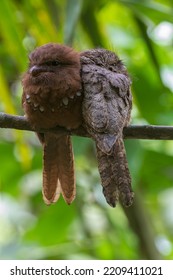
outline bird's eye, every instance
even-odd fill
[[[55,61],[48,61],[47,60],[46,65],[51,66],[57,66],[61,63],[57,60],[53,60]]]
[[[114,71],[114,66],[109,66],[109,68],[107,68],[111,71]]]
[[[52,66],[56,66],[60,64],[61,63],[57,60],[53,61],[52,62]]]

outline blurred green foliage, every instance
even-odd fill
[[[133,187],[136,194],[135,203],[130,209],[123,209],[119,204],[114,210],[106,204],[102,194],[95,155],[94,145],[91,140],[77,137],[73,138],[76,166],[77,190],[77,197],[71,206],[67,206],[62,199],[50,207],[44,205],[41,194],[42,152],[38,141],[33,133],[0,129],[0,159],[1,163],[0,178],[0,259],[160,259],[173,259],[173,145],[172,141],[127,140],[126,145],[129,163],[133,181]],[[142,1],[134,0],[68,0],[64,1],[58,0],[45,1],[41,0],[0,0],[0,111],[15,114],[23,114],[21,107],[21,76],[27,67],[27,54],[36,47],[51,41],[69,44],[78,50],[82,50],[99,46],[116,51],[127,66],[133,82],[132,86],[134,101],[132,116],[132,123],[137,124],[152,124],[173,125],[173,3],[168,0],[146,0]]]

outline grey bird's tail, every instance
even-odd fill
[[[134,194],[131,187],[131,179],[128,166],[124,144],[122,138],[118,138],[112,148],[108,155],[97,147],[97,151],[98,167],[101,179],[101,183],[103,187],[103,193],[105,197],[107,202],[110,206],[115,207],[117,202],[120,200],[126,207],[130,206],[133,202]]]

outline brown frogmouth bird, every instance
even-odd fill
[[[69,129],[74,129],[81,125],[82,121],[82,100],[81,89],[80,66],[80,55],[71,48],[63,45],[52,43],[50,43],[35,49],[29,56],[30,61],[28,71],[25,73],[22,81],[23,85],[23,90],[22,103],[26,116],[33,128],[37,130],[53,128],[59,126]],[[61,193],[68,204],[72,202],[75,197],[76,188],[75,190],[74,163],[72,147],[70,136],[60,136],[50,132],[47,132],[43,134],[38,133],[38,136],[42,143],[43,147],[43,198],[47,205],[57,201]]]
[[[29,57],[30,62],[28,70],[24,75],[22,82],[23,88],[22,104],[27,118],[30,123],[35,130],[48,129],[58,126],[64,127],[69,130],[83,126],[96,143],[96,147],[99,171],[100,173],[104,196],[109,204],[114,207],[119,198],[127,206],[131,205],[133,198],[133,193],[131,189],[131,180],[126,157],[122,136],[123,129],[129,122],[132,103],[132,99],[130,89],[131,82],[126,69],[115,53],[102,49],[91,50],[80,53],[76,52],[69,47],[62,45],[53,43],[49,43],[34,50]],[[75,197],[76,190],[75,186],[74,165],[72,146],[70,136],[66,135],[60,136],[52,132],[38,133],[37,134],[43,146],[43,195],[44,201],[48,204],[56,202],[61,192],[68,205],[72,202]]]

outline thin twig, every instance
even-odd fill
[[[131,125],[129,126],[124,128],[123,132],[125,140],[126,139],[145,139],[164,140],[173,140],[173,126],[167,126],[145,125]],[[26,118],[27,117],[21,116],[13,115],[2,113],[0,113],[0,128],[5,128],[23,130],[32,131],[36,131],[30,125]],[[57,127],[53,129],[50,129],[49,131],[56,132],[58,134],[68,134],[80,136],[85,137],[89,137],[89,136],[85,129],[81,127],[77,129],[69,131],[66,129],[61,127]],[[36,132],[44,132],[48,131],[48,130],[43,129],[40,130]]]

